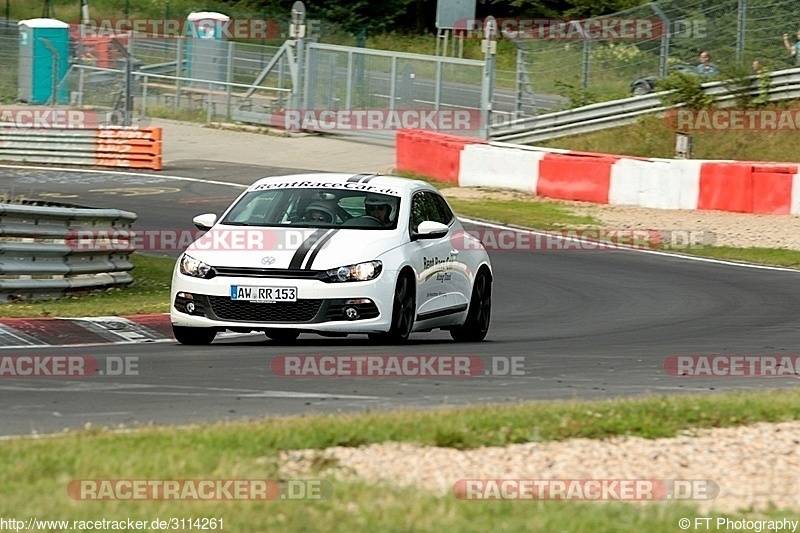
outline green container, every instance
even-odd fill
[[[54,85],[54,74],[57,83],[64,79],[69,66],[69,25],[54,19],[40,18],[19,21],[19,77],[18,94],[19,100],[33,104],[46,104],[51,101]],[[68,103],[68,89],[65,83],[58,88],[57,103]]]

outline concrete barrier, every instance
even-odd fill
[[[506,188],[530,192],[546,198],[583,201],[605,204],[638,206],[663,209],[713,210],[763,214],[800,214],[800,164],[790,163],[652,159],[511,145],[507,143],[480,144],[473,139],[457,139],[450,135],[409,130],[398,132],[397,157],[399,170],[407,170],[464,186],[480,186]]]

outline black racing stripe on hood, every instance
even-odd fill
[[[368,178],[363,179],[361,183],[368,183],[374,178],[378,176],[377,174],[373,174],[367,177]]]
[[[330,232],[321,239],[318,242],[316,247],[309,257],[308,261],[305,268],[307,269],[311,269],[313,263],[320,250],[325,246],[328,242],[339,230],[337,229]]]
[[[318,229],[307,238],[298,248],[292,258],[288,267],[290,269],[300,269],[304,259],[312,247],[328,230],[326,229]]]
[[[357,174],[347,179],[347,182],[358,182],[365,177],[370,176],[370,174],[365,174],[361,173],[363,174]]]

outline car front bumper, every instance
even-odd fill
[[[345,333],[377,333],[389,331],[396,273],[384,271],[374,280],[359,282],[327,283],[317,280],[289,278],[217,277],[210,279],[193,278],[175,271],[172,283],[170,314],[172,324],[176,326],[227,329],[238,331],[274,329],[290,329],[320,332]],[[267,303],[231,300],[230,291],[232,285],[243,286],[266,286],[280,288],[293,287],[297,288],[297,301]],[[186,307],[190,301],[194,305]]]

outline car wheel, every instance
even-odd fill
[[[484,340],[488,332],[490,322],[491,306],[492,281],[488,273],[484,270],[479,272],[474,283],[470,303],[466,320],[462,326],[451,329],[450,334],[455,341],[464,342],[476,342]]]
[[[415,302],[415,291],[414,284],[408,273],[403,273],[399,278],[397,282],[393,300],[392,319],[390,329],[387,333],[373,334],[369,334],[369,338],[373,341],[385,343],[401,343],[407,340],[413,327],[416,309]]]
[[[299,336],[300,332],[294,330],[278,329],[273,329],[265,331],[265,335],[270,339],[278,343],[293,343]]]
[[[632,94],[635,96],[639,96],[649,94],[653,92],[653,88],[648,84],[640,84],[633,87]]]
[[[209,345],[214,339],[216,335],[216,330],[212,328],[191,327],[177,326],[172,326],[174,338],[181,344],[186,345]]]

